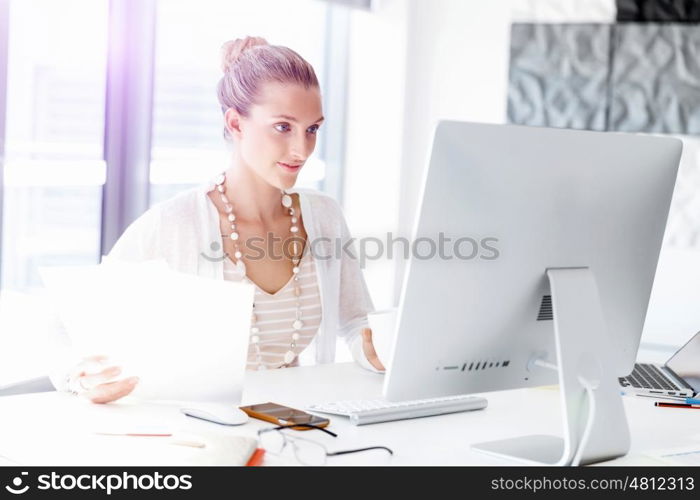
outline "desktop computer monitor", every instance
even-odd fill
[[[415,399],[557,384],[557,371],[543,369],[567,362],[573,371],[569,389],[583,380],[600,378],[601,366],[609,383],[633,370],[676,178],[683,143],[676,139],[641,135],[443,121],[436,128],[412,239],[412,251],[401,295],[394,339],[384,385],[384,396],[391,400]],[[603,346],[605,360],[596,359]]]

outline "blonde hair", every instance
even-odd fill
[[[248,116],[251,105],[255,104],[260,88],[264,83],[274,81],[281,83],[295,83],[307,87],[320,87],[313,67],[295,51],[283,46],[270,45],[263,37],[247,37],[228,41],[221,46],[221,67],[224,74],[217,86],[218,97],[223,114],[228,108],[233,108],[243,116]],[[230,141],[230,133],[224,125],[224,138]]]

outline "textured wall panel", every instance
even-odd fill
[[[696,0],[617,0],[617,20],[621,22],[696,22],[700,21],[700,1]]]
[[[611,23],[615,21],[616,15],[616,9],[615,0],[511,0],[511,22],[528,23],[539,22],[580,23]]]
[[[517,124],[596,130],[605,130],[606,120],[607,85],[609,62],[609,49],[611,26],[606,24],[539,24],[517,23],[512,25],[508,105],[508,121]]]
[[[700,29],[693,25],[671,24],[622,24],[615,27],[611,88],[610,130],[640,132],[651,132],[681,134],[700,134]]]

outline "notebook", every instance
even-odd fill
[[[174,434],[172,439],[164,442],[163,446],[168,446],[167,452],[170,456],[164,461],[153,460],[154,465],[186,465],[209,466],[233,466],[258,465],[262,462],[263,450],[258,451],[258,442],[256,438],[240,435],[214,434],[204,435],[198,432],[197,434]],[[204,444],[204,446],[191,446],[184,444],[177,444],[187,442]]]

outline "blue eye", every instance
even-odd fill
[[[274,126],[277,131],[283,133],[288,132],[292,129],[288,123],[279,123],[274,125]],[[315,135],[320,127],[320,125],[316,124],[308,128],[307,132]]]

